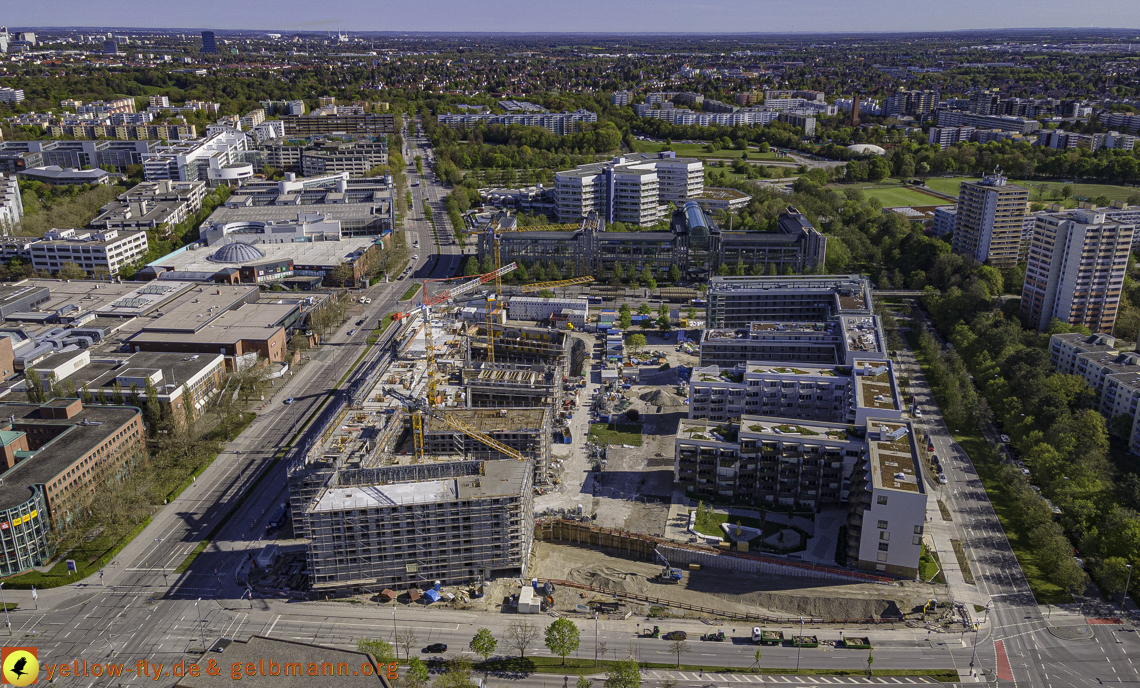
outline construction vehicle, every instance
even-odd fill
[[[705,641],[722,642],[726,640],[726,635],[723,630],[718,630],[717,632],[705,634],[700,637],[701,641]]]
[[[659,550],[655,549],[654,552],[655,556],[662,562],[664,567],[659,575],[659,579],[665,582],[671,582],[676,583],[682,581],[682,569],[672,567],[665,557],[661,554]]]
[[[650,638],[656,638],[660,637],[660,630],[659,626],[653,626],[652,630],[647,628],[642,632],[641,637]]]

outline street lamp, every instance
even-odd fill
[[[798,673],[800,666],[800,656],[802,651],[803,629],[803,619],[801,615],[799,618],[801,626],[801,631],[800,636],[797,640],[796,644],[797,648],[797,666],[796,668]]]
[[[392,613],[393,627],[393,643],[395,650],[396,657],[398,658],[399,645],[396,621],[396,605],[394,600],[393,603]],[[410,662],[410,656],[408,658]]]
[[[1121,615],[1123,615],[1128,593],[1128,590],[1130,582],[1131,566],[1130,564],[1126,564],[1127,571],[1126,584],[1122,598],[1121,607]],[[0,590],[2,590],[1,586]]]
[[[598,664],[598,614],[599,613],[595,612],[595,668]]]
[[[973,674],[973,669],[976,658],[976,651],[978,638],[978,634],[980,630],[980,624],[975,624],[975,636],[972,655],[970,665]],[[985,616],[983,620],[983,625],[988,619],[988,614],[993,603],[992,598],[987,604],[985,608]]]
[[[5,619],[8,630],[10,635],[13,635],[12,628],[10,620],[6,603],[3,596],[3,588],[4,582],[0,580],[0,604],[2,604],[4,608]]]

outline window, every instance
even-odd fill
[[[878,526],[876,526],[880,529],[887,529],[888,527],[888,522],[884,520],[879,520],[878,522]]]
[[[921,545],[922,536],[918,535],[914,535],[912,538],[912,544],[918,546],[916,545]]]
[[[914,533],[920,535],[924,532],[923,531],[924,526],[922,525],[916,525],[914,528]]]
[[[880,533],[880,540],[885,541],[889,541],[890,537],[890,533],[888,531],[884,531]]]
[[[877,497],[877,504],[882,505],[886,505],[887,503],[887,496],[883,495]]]
[[[878,546],[879,551],[882,552],[887,552],[889,549],[889,543],[884,542],[880,542]]]
[[[885,562],[887,559],[887,554],[881,552],[877,554],[877,560],[880,562]],[[878,571],[879,570],[883,570],[883,567],[879,567]]]

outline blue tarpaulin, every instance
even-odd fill
[[[424,592],[424,596],[432,603],[439,601],[441,598],[441,593],[433,589],[430,589]]]

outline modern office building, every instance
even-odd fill
[[[58,273],[64,264],[72,263],[82,268],[90,275],[117,275],[120,268],[130,264],[145,256],[148,250],[146,231],[54,229],[45,233],[44,240],[34,244],[31,249],[31,263],[34,270],[45,270],[53,274]]]
[[[110,175],[102,169],[92,169],[82,170],[74,168],[65,168],[55,165],[45,165],[45,166],[29,168],[17,174],[22,179],[33,181],[39,181],[47,184],[63,186],[105,185],[110,183]]]
[[[48,563],[60,538],[70,530],[98,492],[109,481],[123,480],[134,465],[146,458],[146,436],[141,412],[136,407],[85,405],[79,399],[54,399],[44,404],[7,402],[0,405],[0,440],[5,464],[0,485],[0,576],[9,576]]]
[[[533,469],[529,462],[506,460],[418,464],[335,471],[303,513],[310,539],[307,561],[314,591],[331,594],[376,593],[384,589],[421,588],[438,580],[445,585],[473,583],[501,577],[525,577],[533,538]]]
[[[281,114],[280,119],[284,124],[286,136],[308,137],[321,134],[326,135],[339,133],[376,135],[396,133],[394,114],[369,114],[371,113],[322,115],[315,113],[311,115]]]
[[[363,136],[346,137],[318,137],[303,140],[291,139],[283,141],[273,140],[258,147],[264,156],[263,164],[283,171],[297,173],[305,177],[311,177],[344,172],[353,177],[364,177],[373,168],[388,164],[387,140],[385,136]]]
[[[1029,134],[1040,129],[1041,125],[1037,120],[1023,117],[996,115],[991,116],[979,115],[967,112],[944,109],[937,109],[937,123],[939,127],[948,127],[969,126],[978,129],[990,129],[1021,134]]]
[[[1106,220],[1105,209],[1078,209],[1071,212],[1038,214],[1029,252],[1021,304],[1021,316],[1029,325],[1041,330],[1047,329],[1051,318],[1057,318],[1070,325],[1082,325],[1094,332],[1109,334],[1113,331],[1136,225]]]
[[[210,54],[218,54],[219,50],[217,44],[215,34],[213,31],[203,31],[201,35],[202,41],[201,53]]]
[[[233,184],[253,176],[253,165],[245,160],[245,153],[250,149],[248,137],[243,133],[232,130],[216,132],[204,139],[170,144],[158,147],[156,154],[143,162],[145,181],[207,181],[211,187],[223,184]]]
[[[26,169],[48,165],[79,169],[87,168],[116,169],[120,171],[131,165],[141,164],[157,151],[159,141],[6,141],[0,142],[0,172],[15,174]]]
[[[133,187],[102,208],[100,214],[89,224],[93,227],[103,229],[131,229],[167,227],[172,228],[190,218],[202,208],[202,202],[207,192],[207,183],[200,181],[183,182],[163,180],[151,182],[143,182]]]
[[[1006,178],[996,172],[976,182],[963,182],[960,187],[952,245],[953,251],[983,263],[987,262],[997,268],[1013,267],[1018,261],[1024,220],[1029,197],[1029,189],[1008,183]]]
[[[749,361],[776,362],[852,366],[856,360],[886,360],[885,338],[879,317],[867,315],[844,315],[831,317],[817,322],[760,321],[751,323],[746,327],[726,328],[710,327],[702,332],[700,343],[700,362],[702,366],[711,365],[730,367]]]

